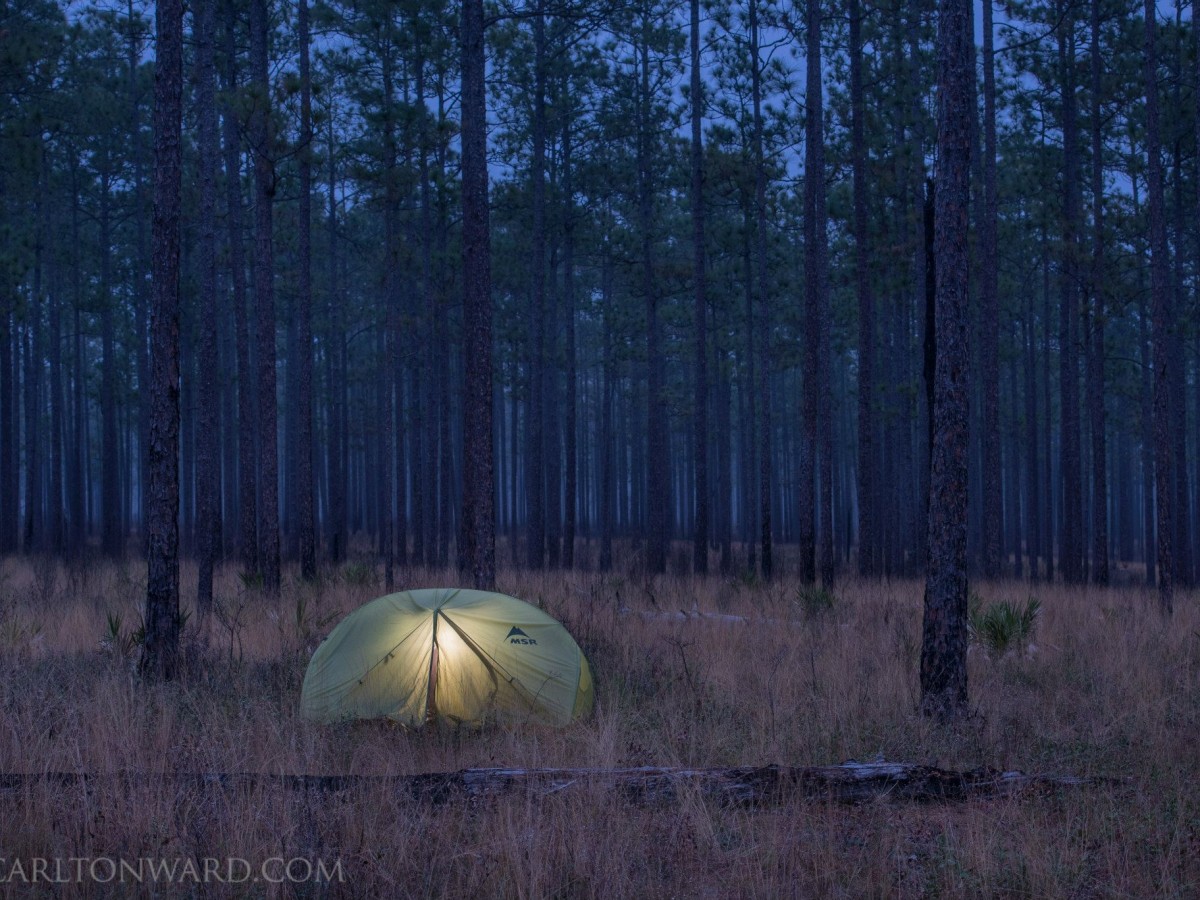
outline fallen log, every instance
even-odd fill
[[[795,798],[851,804],[870,802],[946,802],[1126,784],[1122,779],[1022,773],[985,768],[959,771],[909,763],[849,761],[840,765],[805,767],[780,766],[704,768],[667,767],[599,768],[478,768],[407,775],[301,775],[262,773],[88,773],[74,772],[0,773],[0,793],[14,793],[40,785],[94,787],[115,782],[128,786],[165,786],[247,791],[264,788],[330,793],[368,787],[404,793],[418,801],[439,804],[461,799],[483,799],[514,791],[546,796],[589,785],[600,785],[638,804],[669,802],[690,791],[724,804],[750,806],[778,804]]]

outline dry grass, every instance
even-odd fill
[[[977,718],[949,734],[915,716],[921,584],[845,582],[828,610],[804,602],[796,584],[624,575],[503,573],[499,589],[542,605],[566,622],[588,654],[598,679],[595,717],[564,730],[409,733],[382,723],[319,729],[297,719],[297,700],[309,649],[337,617],[383,591],[368,570],[330,573],[319,587],[289,583],[277,601],[243,587],[232,569],[219,574],[222,615],[191,641],[189,676],[178,684],[147,688],[136,681],[119,647],[102,650],[110,613],[120,613],[126,632],[138,618],[145,575],[139,566],[70,572],[54,565],[7,561],[0,570],[0,772],[220,771],[400,774],[478,766],[563,766],[820,764],[870,758],[1132,777],[1128,787],[962,805],[834,807],[802,801],[759,810],[725,809],[692,796],[666,807],[638,808],[595,787],[539,798],[513,794],[491,802],[430,807],[365,787],[345,795],[316,796],[264,787],[245,793],[100,783],[90,788],[35,787],[0,796],[0,854],[6,859],[140,857],[341,860],[341,884],[156,886],[208,896],[634,897],[995,896],[1067,897],[1200,896],[1200,615],[1189,597],[1166,622],[1143,591],[1033,588],[1042,603],[1034,651],[997,660],[972,652],[971,683]],[[691,609],[750,617],[750,624],[644,620],[640,612]],[[67,895],[118,896],[151,888],[85,882],[65,887]],[[1028,586],[1002,583],[974,587],[986,599],[1026,600]],[[400,583],[407,588],[455,583],[455,573],[411,572]],[[9,894],[46,894],[49,887],[9,882]]]

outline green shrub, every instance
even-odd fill
[[[1001,657],[1011,650],[1025,645],[1031,638],[1040,610],[1040,601],[1030,596],[1023,608],[1008,601],[991,603],[984,607],[981,599],[972,594],[972,607],[969,619],[969,627],[972,640],[984,647],[991,656]]]

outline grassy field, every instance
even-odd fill
[[[1174,619],[1160,618],[1153,596],[1137,589],[1090,590],[1005,583],[972,585],[983,602],[1041,600],[1041,611],[1031,645],[996,659],[973,647],[969,673],[975,718],[948,734],[915,715],[922,584],[844,582],[831,598],[806,594],[795,584],[590,573],[502,573],[498,589],[541,605],[568,625],[591,660],[597,683],[595,715],[567,729],[407,732],[381,722],[334,728],[310,726],[296,715],[300,687],[310,651],[341,615],[384,591],[376,573],[360,563],[328,574],[319,586],[288,582],[277,600],[245,588],[232,568],[218,574],[219,612],[201,629],[188,621],[188,674],[179,684],[145,687],[131,673],[145,570],[101,565],[76,573],[48,563],[0,563],[0,772],[219,772],[403,774],[478,766],[811,765],[878,758],[968,768],[984,765],[1036,772],[1129,777],[1124,786],[961,804],[836,806],[799,800],[763,809],[726,808],[686,794],[669,805],[637,806],[594,785],[543,797],[512,793],[489,801],[429,806],[367,786],[325,796],[264,786],[248,791],[140,785],[113,779],[68,788],[39,785],[0,794],[0,887],[5,895],[118,896],[125,895],[431,897],[1200,897],[1200,614],[1193,596],[1178,597]],[[145,859],[245,861],[252,874],[221,868],[239,883],[105,883],[108,861]],[[298,877],[282,886],[255,880],[267,860],[320,862],[336,874],[332,883]],[[85,859],[81,881],[55,885],[31,880],[33,860]],[[649,620],[641,614],[695,609],[746,616],[750,622]],[[400,588],[456,584],[454,572],[404,572]],[[184,569],[185,605],[195,574]]]

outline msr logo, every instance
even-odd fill
[[[513,626],[507,636],[507,639],[510,644],[525,645],[536,645],[537,641],[527,636],[525,632],[517,626]]]

